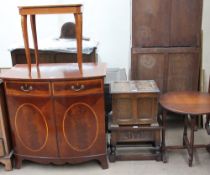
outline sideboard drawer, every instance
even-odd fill
[[[3,157],[5,154],[4,147],[3,140],[4,139],[0,138],[0,157]]]
[[[51,95],[50,90],[50,84],[46,82],[21,82],[9,81],[5,83],[6,94],[8,95],[21,96],[49,96]]]
[[[103,87],[102,85],[103,83],[101,79],[96,79],[94,80],[82,80],[72,81],[58,82],[54,82],[52,86],[53,88],[53,95],[59,96],[74,95],[83,95],[88,94],[103,93]]]

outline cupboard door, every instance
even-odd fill
[[[200,54],[198,53],[179,53],[175,54],[169,54],[168,76],[167,83],[167,91],[173,91],[192,90],[198,90],[199,73],[200,63]]]
[[[15,154],[22,155],[41,157],[57,157],[57,152],[56,135],[55,126],[52,109],[52,103],[50,98],[42,97],[44,98],[36,97],[26,97],[8,96],[7,99],[9,108],[9,117],[11,126],[13,143]]]
[[[159,88],[161,93],[165,91],[164,87],[164,83],[165,67],[167,67],[166,62],[165,56],[166,55],[157,53],[158,54],[153,53],[153,54],[148,53],[142,54],[135,54],[135,56],[131,59],[134,59],[132,67],[133,75],[132,79],[137,80],[155,80],[155,81],[157,84],[158,88]]]
[[[63,98],[56,97],[55,102],[55,108],[57,128],[58,133],[59,147],[59,152],[61,157],[66,158],[71,157],[71,158],[83,156],[90,156],[102,154],[105,154],[106,150],[105,126],[104,111],[104,101],[103,94],[93,94],[85,96],[79,96],[75,97],[75,96]]]
[[[202,5],[203,1],[201,0],[171,0],[172,5],[171,14],[171,19],[170,46],[200,46],[201,25],[202,11]]]
[[[169,35],[170,29],[169,30],[170,24],[170,14],[169,16],[170,10],[170,1],[168,0],[133,0],[132,3],[132,46],[135,47],[148,47],[157,46],[155,47],[162,46],[169,46],[169,39],[170,33]]]

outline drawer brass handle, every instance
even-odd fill
[[[20,88],[20,90],[22,90],[24,92],[29,92],[33,90],[33,88],[30,84],[30,86],[26,85],[22,85]]]
[[[83,85],[77,86],[79,85],[76,86],[72,85],[71,87],[71,91],[72,90],[77,92],[84,89],[86,87]]]

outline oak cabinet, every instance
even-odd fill
[[[116,160],[125,160],[152,159],[161,160],[161,152],[160,148],[161,140],[160,135],[161,131],[161,127],[159,125],[157,117],[158,107],[158,100],[159,90],[154,80],[149,80],[147,81],[142,80],[138,81],[120,81],[111,83],[112,103],[112,119],[110,127],[111,132],[110,139],[110,151],[109,158],[112,163]],[[120,150],[120,146],[129,147],[129,146],[134,147],[134,144],[136,148],[140,144],[155,154],[149,154],[145,151],[147,153],[142,154],[136,151],[137,152],[128,149]]]
[[[134,80],[147,80],[154,79],[157,83],[161,93],[169,91],[190,90],[198,90],[199,86],[199,75],[201,63],[201,34],[202,12],[203,0],[132,0],[132,34],[131,67],[131,78]]]

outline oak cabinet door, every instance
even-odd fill
[[[133,0],[132,3],[132,46],[135,47],[160,47],[169,46],[170,26],[169,24],[170,20],[170,1],[168,0]]]
[[[171,0],[171,17],[170,24],[171,22],[170,41],[170,46],[180,46],[178,47],[187,46],[192,46],[196,47],[201,45],[201,30],[202,12],[202,8],[203,0]]]
[[[8,96],[7,99],[8,102],[9,116],[11,126],[13,143],[15,154],[22,155],[44,157],[57,157],[57,152],[56,135],[55,126],[52,109],[52,100],[48,97],[40,98],[42,97],[30,97],[12,96]]]
[[[92,95],[75,96],[63,97],[65,98],[56,97],[54,102],[56,117],[57,130],[58,134],[59,150],[60,156],[64,158],[69,157],[73,158],[74,157],[86,156],[104,154],[106,150],[105,137],[104,101],[103,94],[90,94]]]
[[[168,63],[168,70],[167,87],[167,91],[178,91],[191,90],[195,91],[198,90],[199,81],[200,55],[199,53],[175,53],[173,54],[169,54]]]

